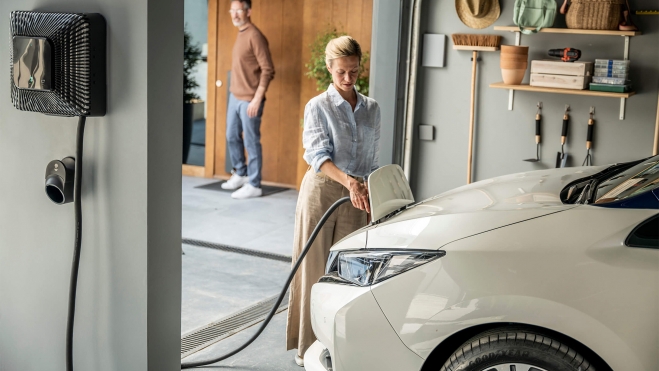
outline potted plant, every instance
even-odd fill
[[[192,38],[186,27],[184,30],[184,53],[183,76],[184,91],[183,124],[183,150],[182,157],[183,163],[187,162],[191,141],[193,125],[193,105],[200,97],[193,90],[200,86],[195,79],[193,72],[195,68],[201,59],[201,50],[198,45],[192,43]]]
[[[310,46],[311,50],[311,58],[309,63],[305,64],[307,71],[305,75],[309,78],[316,80],[318,91],[325,91],[332,82],[332,77],[326,66],[325,55],[325,50],[326,46],[330,40],[341,36],[348,35],[344,32],[338,32],[336,28],[328,28],[326,31],[319,33],[314,41]],[[366,65],[369,59],[369,52],[363,52],[360,64],[359,74],[355,86],[358,92],[368,96],[369,90],[369,77],[367,73]]]

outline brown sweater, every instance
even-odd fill
[[[251,24],[245,29],[239,32],[232,53],[232,66],[230,91],[238,100],[251,101],[255,94],[258,87],[262,86],[267,90],[269,83],[274,77],[275,72],[267,41],[265,37],[255,25]]]

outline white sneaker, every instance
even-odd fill
[[[303,367],[304,367],[304,361],[302,357],[299,357],[296,353],[295,357],[295,361],[298,366]]]
[[[235,190],[240,188],[247,183],[248,183],[249,179],[248,176],[240,176],[234,173],[230,178],[229,180],[224,183],[221,184],[221,188],[228,190]]]
[[[231,197],[235,199],[244,199],[262,196],[262,189],[255,187],[248,183],[239,189],[231,194]]]

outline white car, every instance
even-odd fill
[[[659,155],[642,161],[617,165],[553,169],[509,175],[473,183],[415,204],[402,171],[395,165],[382,168],[369,177],[373,223],[338,242],[330,252],[325,276],[313,286],[311,300],[312,324],[317,340],[303,356],[307,371],[433,370],[526,371],[659,370]]]

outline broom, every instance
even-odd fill
[[[494,51],[498,50],[501,42],[501,35],[474,34],[452,34],[453,44],[453,49],[460,50],[467,50],[472,51],[472,63],[471,98],[470,115],[468,161],[468,167],[467,184],[471,183],[472,179],[473,148],[473,144],[475,109],[475,95],[476,69],[479,51]]]

